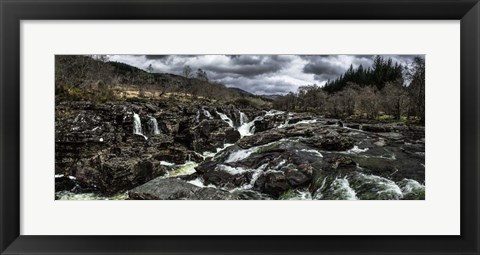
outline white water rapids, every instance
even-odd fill
[[[355,200],[362,199],[362,190],[373,186],[378,195],[391,199],[401,199],[408,195],[424,191],[426,186],[412,179],[405,179],[400,182],[360,171],[355,175],[341,176],[324,178],[321,187],[314,192],[307,190],[293,189],[291,199],[309,200],[316,199],[330,199],[334,197],[345,200]],[[247,183],[237,189],[251,190],[258,178],[270,171],[282,172],[282,166],[289,164],[288,159],[278,160],[275,165],[264,164],[255,169],[251,169],[245,166],[244,160],[259,152],[261,148],[266,147],[278,142],[293,141],[286,138],[274,142],[245,149],[231,148],[223,152],[227,148],[234,144],[226,144],[221,148],[217,148],[215,152],[205,152],[201,155],[205,161],[208,158],[224,158],[223,162],[217,163],[214,170],[227,172],[232,175],[239,175],[247,172],[251,174]],[[205,107],[197,112],[196,120],[200,120],[200,114],[209,119],[218,118],[237,130],[242,138],[248,136],[255,135],[255,122],[260,121],[267,117],[287,113],[274,110],[266,112],[250,121],[247,115],[240,111],[233,117],[236,121],[235,123],[227,114],[216,111],[217,115],[212,110],[213,116]],[[161,160],[160,165],[165,166],[170,169],[166,175],[160,178],[168,178],[193,174],[199,163],[191,161],[190,159],[183,164],[175,164]],[[80,200],[84,199],[89,200],[100,199],[104,200],[113,199],[127,199],[125,192],[108,198],[89,193],[85,194],[73,194],[63,191],[55,194],[63,200],[71,199]],[[391,157],[382,156],[369,156],[368,148],[361,148],[355,145],[351,149],[335,153],[350,154],[355,154],[354,156],[387,158],[385,159],[396,160],[394,153]],[[276,128],[288,128],[298,125],[303,125],[316,123],[317,119],[302,120],[292,124],[288,123],[292,114],[288,112],[288,117],[280,121],[284,123]],[[150,135],[159,135],[160,131],[156,117],[148,116],[146,132]],[[142,136],[146,139],[139,114],[133,112],[133,134]],[[319,158],[328,157],[328,152],[307,147],[300,147],[295,151],[307,153]],[[212,185],[205,185],[202,176],[187,182],[200,187],[216,187]]]
[[[133,134],[142,136],[143,138],[144,136],[145,140],[149,139],[143,134],[141,121],[140,116],[136,113],[134,113],[133,116],[134,121],[133,124]]]
[[[157,118],[151,117],[150,118],[148,122],[149,126],[150,126],[150,130],[152,130],[153,135],[159,135],[160,133],[160,131],[158,127],[158,123],[156,119]]]

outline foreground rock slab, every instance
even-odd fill
[[[239,190],[232,192],[210,187],[200,187],[187,182],[184,180],[177,178],[158,178],[133,189],[128,192],[129,199],[134,200],[263,200],[270,199],[269,197],[253,191],[243,190]]]

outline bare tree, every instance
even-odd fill
[[[360,89],[356,99],[358,107],[358,111],[363,114],[366,114],[367,118],[373,119],[377,117],[378,115],[380,102],[380,97],[378,93],[377,88],[374,86],[366,86],[361,89]]]
[[[186,65],[183,70],[183,77],[184,75],[185,82],[180,90],[186,95],[187,91],[191,84],[190,81],[191,76],[192,78],[192,68],[191,70],[190,66]]]
[[[409,94],[410,98],[410,111],[420,118],[421,122],[424,123],[425,119],[425,59],[420,57],[415,57],[415,58],[412,64],[406,68],[405,75],[410,82],[408,89]]]
[[[191,78],[192,74],[192,68],[191,70],[190,66],[186,65],[183,69],[183,75],[187,80]]]
[[[208,79],[206,71],[203,70],[199,68],[196,73],[196,78],[202,81],[207,82],[208,82]]]
[[[388,82],[385,86],[382,91],[383,106],[386,113],[393,115],[396,120],[400,119],[402,114],[406,112],[409,101],[408,96],[406,89],[400,81],[394,82]]]
[[[149,73],[153,73],[154,70],[152,64],[148,64],[150,65],[147,67],[147,70]]]

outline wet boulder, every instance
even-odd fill
[[[216,119],[210,120],[204,120],[190,130],[191,135],[192,147],[195,151],[201,153],[205,151],[216,151],[216,148],[222,148],[225,143],[233,143],[240,139],[240,133],[235,129],[234,129],[222,120]]]
[[[361,127],[361,128],[363,131],[374,132],[380,132],[384,133],[387,132],[391,132],[392,128],[388,126],[383,124],[363,124]]]
[[[288,182],[290,187],[297,187],[301,186],[308,185],[311,180],[311,175],[305,173],[301,171],[297,171],[296,169],[288,169],[284,174],[286,179]]]
[[[55,190],[56,192],[61,191],[68,191],[74,193],[79,193],[94,192],[98,190],[94,187],[90,186],[80,181],[76,180],[76,178],[72,176],[58,176],[60,177],[55,177]]]
[[[256,191],[250,190],[236,190],[232,192],[234,199],[241,200],[270,200],[273,199],[269,196]]]
[[[398,200],[403,198],[403,193],[399,186],[393,181],[383,177],[361,173],[357,172],[352,174],[349,179],[350,179],[350,185],[355,192],[357,197],[362,200]]]
[[[278,127],[279,125],[284,124],[287,119],[287,114],[283,113],[267,113],[264,117],[255,119],[254,123],[254,127],[255,133],[261,132]]]
[[[199,187],[178,178],[158,178],[133,189],[128,192],[129,199],[136,200],[235,200],[240,194],[228,192],[228,191],[210,187]]]
[[[174,178],[163,179],[161,178],[157,178],[133,189],[127,192],[130,199],[141,200],[175,200],[186,199],[192,196],[202,188],[178,179]]]
[[[144,105],[148,112],[152,113],[156,113],[159,110],[158,107],[151,103],[145,103]]]
[[[282,139],[284,136],[283,132],[278,130],[270,130],[268,131],[256,134],[252,136],[248,136],[243,138],[237,143],[240,147],[245,148],[249,148],[266,144]]]
[[[165,161],[178,164],[181,164],[187,161],[201,161],[202,159],[200,156],[192,151],[190,151],[183,147],[179,146],[174,146],[163,149],[156,149],[155,152],[156,152],[153,156],[156,160],[161,161]]]
[[[197,191],[192,195],[187,197],[186,198],[190,200],[235,200],[235,198],[233,194],[227,191],[209,187],[205,188],[203,188]]]
[[[312,116],[299,115],[295,115],[295,116],[288,119],[287,122],[289,124],[295,124],[300,122],[301,121],[308,121],[313,119]]]
[[[196,172],[200,173],[206,185],[212,184],[218,187],[228,189],[232,189],[237,188],[243,186],[247,184],[252,180],[252,176],[253,172],[252,170],[240,167],[235,167],[223,164],[218,164],[210,165],[210,167],[205,167],[209,164],[205,164],[196,168]]]
[[[350,188],[349,180],[345,177],[328,177],[323,180],[321,187],[316,190],[313,194],[313,199],[318,200],[358,200],[356,192],[351,186]]]
[[[141,157],[127,158],[122,158],[111,155],[101,155],[96,157],[81,160],[76,163],[72,172],[78,181],[97,188],[102,194],[113,194],[127,190],[144,183],[158,176],[164,175],[166,172],[166,167],[159,164],[159,162],[151,158],[143,159]]]
[[[274,197],[278,197],[279,196],[291,188],[288,181],[284,173],[282,172],[267,172],[258,179],[255,183],[255,189],[257,189],[264,193],[265,193]]]
[[[425,185],[418,182],[414,180],[405,178],[397,183],[400,188],[402,191],[404,200],[424,200],[425,198]]]
[[[353,148],[354,142],[350,137],[340,134],[335,131],[331,131],[326,134],[322,136],[317,136],[307,139],[305,139],[305,143],[309,145],[323,150],[330,151],[344,151]]]

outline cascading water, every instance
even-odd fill
[[[133,117],[134,121],[133,126],[133,134],[142,136],[146,139],[148,138],[143,134],[142,130],[141,121],[139,115],[136,113],[134,113]]]
[[[250,122],[248,122],[248,118],[243,112],[239,111],[240,119],[240,125],[237,130],[238,130],[241,136],[241,137],[248,136],[253,134],[251,131],[253,124],[254,126],[254,121]]]
[[[133,133],[139,135],[143,135],[142,131],[141,122],[139,115],[136,113],[134,113],[133,118],[134,120]]]
[[[248,122],[248,118],[243,112],[239,111],[240,119],[240,126]]]
[[[195,120],[196,118],[196,122],[199,122],[200,120],[200,111],[197,111],[196,116]]]
[[[243,123],[237,130],[238,130],[241,136],[242,137],[246,136],[250,136],[254,134],[255,128],[255,121],[259,121],[263,119],[263,117],[261,116],[257,116],[255,119],[250,122]]]
[[[160,131],[158,127],[158,123],[156,119],[157,118],[151,117],[150,118],[148,122],[148,124],[153,135],[159,135],[160,133]]]
[[[265,116],[271,116],[285,114],[285,112],[284,111],[274,110],[269,110],[271,111],[267,111],[265,114]]]
[[[216,113],[220,116],[222,120],[228,124],[229,124],[230,127],[234,127],[234,123],[233,122],[226,114],[222,113],[221,113],[217,111]]]
[[[204,108],[202,110],[205,117],[208,117],[206,118],[212,119],[213,118],[210,113],[209,111]]]

